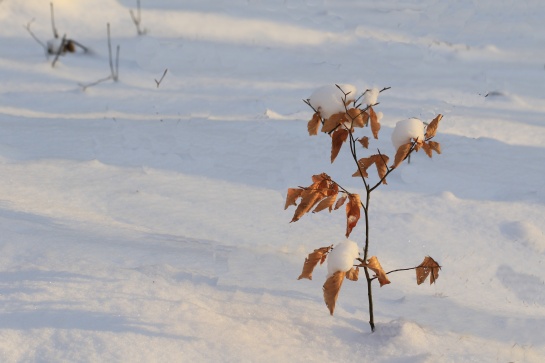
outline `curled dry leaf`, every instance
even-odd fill
[[[426,129],[425,138],[428,139],[429,139],[435,136],[437,131],[438,125],[441,120],[443,116],[442,114],[438,114],[427,127]]]
[[[378,134],[380,130],[381,126],[379,122],[378,117],[372,107],[369,107],[369,112],[371,123],[371,130],[375,139],[378,139]]]
[[[296,201],[301,195],[304,190],[300,188],[289,188],[287,194],[287,196],[285,206],[285,210],[290,206],[292,205],[297,206]]]
[[[441,148],[439,142],[429,141],[429,145],[431,149],[435,151],[437,154],[441,154]]]
[[[338,194],[338,185],[332,181],[328,175],[324,173],[312,176],[313,184],[306,188],[302,188],[301,196],[301,202],[297,207],[291,222],[294,222],[300,219],[303,215],[307,213],[325,198]]]
[[[381,287],[386,284],[389,284],[390,282],[386,274],[376,256],[371,256],[373,257],[369,258],[367,263],[363,263],[362,266],[371,269],[376,275]]]
[[[348,196],[349,201],[346,205],[347,224],[346,235],[347,239],[353,229],[357,224],[360,217],[360,213],[361,202],[359,194],[352,194]]]
[[[427,156],[428,155],[431,159],[432,157],[432,150],[429,144],[425,142],[424,142],[422,146],[422,147],[424,150]]]
[[[327,119],[325,121],[321,129],[322,132],[328,133],[335,130],[338,126],[339,125],[349,120],[346,119],[346,115],[343,111],[338,113],[334,114]]]
[[[332,137],[331,161],[332,164],[338,155],[341,148],[343,144],[347,139],[349,135],[349,131],[344,128],[339,128],[333,132]]]
[[[335,203],[337,195],[338,194],[334,194],[325,198],[321,201],[320,201],[316,207],[312,212],[313,213],[317,213],[328,208],[330,213],[331,212]]]
[[[346,119],[347,118],[352,127],[359,127],[361,128],[365,126],[364,115],[365,112],[357,108],[352,108],[347,111]]]
[[[359,275],[359,267],[353,267],[353,268],[346,272],[346,279],[353,281],[358,281]]]
[[[434,283],[438,279],[439,275],[439,271],[441,267],[434,259],[429,256],[426,256],[423,261],[416,269],[416,277],[418,285],[422,284],[429,275],[430,277],[430,285]]]
[[[338,271],[330,276],[326,281],[323,286],[323,291],[324,301],[329,310],[331,315],[333,315],[335,308],[336,303],[340,289],[344,280],[346,273],[342,271]]]
[[[319,112],[315,112],[311,120],[308,122],[307,126],[308,132],[310,136],[317,135],[321,125],[321,117]]]
[[[364,138],[358,139],[358,140],[363,147],[367,149],[368,149],[369,145],[369,138],[366,136],[362,137]]]
[[[334,209],[335,210],[339,209],[345,202],[347,198],[347,195],[345,194],[339,198],[336,203]]]
[[[362,175],[364,176],[362,177],[368,177],[367,169],[374,163],[374,161],[373,157],[369,157],[365,158],[361,158],[358,162],[358,165],[359,169],[351,176],[356,177],[358,177]]]
[[[379,177],[382,181],[383,184],[387,184],[385,177],[388,171],[387,163],[389,162],[389,157],[385,155],[381,154],[376,154],[372,156],[374,160],[374,162],[376,166]]]
[[[394,163],[390,168],[394,169],[400,165],[409,155],[412,149],[412,143],[410,142],[405,144],[404,144],[399,147],[396,153]]]
[[[322,265],[332,247],[330,246],[328,247],[323,247],[316,249],[305,258],[305,261],[301,275],[298,278],[298,280],[305,278],[312,280],[312,273],[318,262]]]

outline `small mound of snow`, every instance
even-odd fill
[[[545,252],[545,236],[541,229],[532,223],[525,221],[516,221],[504,224],[501,229],[504,234],[508,238],[520,243],[525,246],[534,250],[539,253]]]
[[[334,247],[328,255],[327,259],[328,277],[332,275],[336,272],[341,271],[345,272],[350,270],[354,266],[354,261],[359,255],[359,247],[355,242],[350,240],[345,241],[341,242]]]
[[[422,121],[416,118],[411,118],[397,122],[391,137],[394,146],[396,150],[402,145],[412,141],[410,139],[417,139],[423,141],[424,139],[424,125]]]
[[[311,95],[309,101],[312,106],[318,111],[319,111],[322,117],[327,119],[333,114],[345,111],[345,106],[343,102],[344,96],[343,92],[347,94],[346,101],[355,101],[357,90],[355,86],[348,84],[337,85],[341,88],[340,89],[335,85],[327,85],[317,88]]]
[[[364,94],[363,101],[364,103],[369,106],[373,105],[377,103],[378,97],[380,92],[378,88],[373,88],[369,90]]]

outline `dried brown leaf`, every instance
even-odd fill
[[[394,169],[400,165],[408,156],[410,152],[412,147],[412,143],[410,142],[405,144],[404,144],[399,147],[396,153],[394,163],[390,168]]]
[[[291,222],[295,222],[299,220],[303,215],[307,213],[318,203],[324,198],[326,197],[326,193],[322,190],[316,189],[312,189],[308,188],[310,189],[305,189],[301,195],[302,199],[295,212]]]
[[[369,258],[367,263],[362,264],[363,266],[368,268],[372,270],[375,274],[379,282],[381,287],[386,284],[389,284],[390,282],[386,274],[376,256],[371,256],[373,257]]]
[[[434,137],[436,134],[436,130],[437,132],[438,125],[441,120],[443,116],[444,115],[438,114],[427,127],[426,129],[425,138],[428,139]]]
[[[365,124],[362,110],[361,110],[357,108],[352,108],[347,111],[347,115],[346,117],[353,128],[354,127],[359,127],[361,128],[365,126]]]
[[[324,301],[329,310],[331,315],[333,315],[335,308],[336,303],[340,289],[344,280],[346,273],[341,271],[337,271],[337,272],[330,276],[326,281],[323,286],[323,291]]]
[[[428,155],[431,159],[432,155],[432,150],[429,144],[425,142],[424,142],[422,146],[427,156]]]
[[[426,256],[422,263],[416,268],[416,277],[418,285],[422,284],[429,275],[430,277],[430,285],[434,283],[438,279],[439,275],[439,271],[441,267],[434,259],[429,256]]]
[[[312,274],[314,269],[318,263],[323,264],[328,254],[332,247],[320,247],[322,248],[316,249],[305,258],[305,261],[301,275],[298,278],[298,280],[305,278],[312,280]]]
[[[378,118],[375,112],[372,107],[369,107],[369,112],[371,123],[371,130],[375,139],[378,139],[378,134],[380,130],[381,126],[379,122]]]
[[[301,195],[304,190],[300,188],[288,188],[288,189],[285,206],[285,210],[290,206],[292,205],[297,206],[296,201]]]
[[[382,181],[383,184],[387,184],[385,177],[388,171],[388,167],[387,164],[389,161],[389,157],[383,154],[376,154],[372,156],[372,157],[376,166],[379,177]]]
[[[325,121],[321,129],[322,132],[328,133],[336,129],[338,125],[347,121],[345,112],[340,112],[335,114],[334,114],[327,119]]]
[[[345,194],[339,198],[338,199],[334,207],[334,210],[336,210],[340,208],[345,202],[347,199],[347,195]]]
[[[368,157],[366,158],[361,158],[358,162],[359,169],[351,176],[356,177],[358,177],[362,175],[364,176],[362,177],[368,177],[367,169],[374,163],[374,159],[372,157]]]
[[[437,154],[441,154],[441,148],[439,142],[429,141],[429,145],[431,149],[435,151]]]
[[[322,174],[313,175],[312,178],[313,183],[318,183],[323,181],[324,180],[330,180],[330,177],[325,173],[320,173]]]
[[[301,198],[301,202],[297,207],[291,222],[294,222],[300,219],[303,215],[307,213],[323,199],[327,197],[338,193],[338,185],[336,185],[326,173],[315,175],[312,176],[313,183],[308,188],[304,188],[300,196]]]
[[[311,120],[308,122],[307,126],[308,132],[310,136],[317,135],[321,125],[321,117],[319,112],[315,112]]]
[[[332,137],[331,161],[331,163],[333,163],[339,152],[343,144],[347,139],[349,135],[349,131],[344,128],[338,128],[337,130],[333,132]]]
[[[348,196],[349,201],[346,205],[347,224],[346,235],[347,239],[353,229],[357,224],[360,218],[361,210],[360,212],[361,202],[359,194],[352,194]]]
[[[358,281],[359,275],[359,267],[353,267],[352,269],[346,272],[346,278],[349,280],[354,281]]]
[[[312,212],[313,213],[317,213],[323,210],[327,209],[331,212],[335,203],[337,195],[335,194],[330,196],[329,196],[320,201],[316,207]]]
[[[363,147],[367,149],[368,149],[369,145],[369,138],[366,136],[362,137],[364,138],[358,139],[358,140]]]

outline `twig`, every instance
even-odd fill
[[[64,34],[58,49],[52,62],[52,67],[55,67],[55,65],[60,55],[64,52],[64,48],[66,43],[66,34]]]
[[[84,91],[88,88],[94,86],[98,84],[109,80],[113,78],[112,77],[110,74],[110,76],[103,78],[91,83],[87,84],[78,83],[79,86],[81,86],[83,91]]]
[[[137,30],[137,34],[140,35],[144,35],[148,32],[147,31],[146,29],[142,29],[140,28],[141,20],[141,15],[140,0],[137,0],[137,11],[136,16],[131,8],[129,11],[134,24],[135,24]]]
[[[31,30],[30,28],[31,24],[35,21],[34,17],[32,20],[28,22],[26,26],[24,26],[25,28],[28,32],[33,38],[36,41],[41,45],[44,50],[45,56],[46,54],[46,59],[48,58],[47,45],[40,40]]]
[[[167,74],[168,68],[166,69],[165,70],[162,76],[158,82],[156,79],[154,79],[156,83],[158,89],[160,85],[166,74]]]
[[[55,39],[56,39],[59,37],[58,34],[55,24],[54,15],[54,7],[52,2],[51,1],[50,5],[51,21],[53,34]]]
[[[110,29],[110,25],[111,24],[107,23],[107,39],[109,55],[109,61],[111,72],[111,78],[116,82],[118,81],[119,55],[120,47],[121,46],[117,45],[116,58],[116,66],[114,70],[114,68],[112,55],[111,42]]]

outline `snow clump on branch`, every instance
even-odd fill
[[[338,244],[332,249],[327,258],[328,277],[333,275],[336,271],[348,272],[354,265],[354,261],[359,255],[359,248],[356,242],[350,240],[346,240]]]
[[[397,122],[391,137],[394,146],[397,151],[400,146],[408,143],[413,140],[424,141],[424,125],[422,121],[416,118],[411,118]]]
[[[363,97],[363,102],[368,106],[372,106],[376,104],[378,100],[378,98],[380,91],[378,88],[373,88],[366,91]]]
[[[357,91],[356,87],[350,84],[340,84],[338,88],[336,85],[327,85],[317,88],[311,95],[309,100],[310,104],[315,110],[319,111],[321,116],[325,119],[327,119],[334,114],[341,112],[345,112],[345,105],[342,103],[346,93],[346,102],[351,102],[355,100]]]

